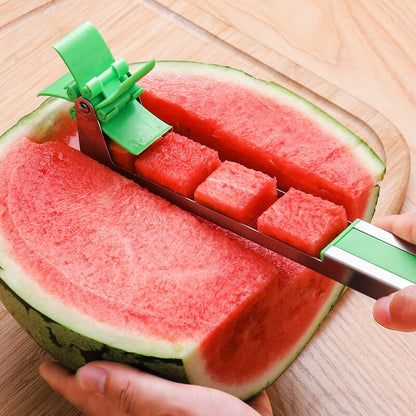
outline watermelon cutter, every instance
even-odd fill
[[[95,116],[100,124],[103,133],[135,156],[139,154],[170,129],[171,127],[156,117],[142,106],[139,98],[143,91],[136,82],[149,72],[155,66],[155,61],[150,61],[133,74],[130,74],[128,65],[124,59],[115,60],[104,40],[94,25],[89,22],[85,22],[54,45],[55,49],[66,64],[70,71],[63,76],[39,94],[67,99],[75,103],[75,107],[71,109],[71,117],[78,117],[80,112],[84,114],[91,111]]]
[[[108,146],[107,137],[113,140],[132,154],[138,155],[171,128],[148,111],[142,106],[139,98],[143,90],[135,83],[154,67],[155,61],[150,61],[131,76],[126,62],[121,59],[115,61],[105,42],[95,27],[90,22],[86,22],[54,45],[70,71],[39,94],[67,99],[75,103],[70,112],[72,117],[76,117],[81,151],[96,160],[182,208],[220,226],[375,299],[416,283],[416,247],[379,228],[359,219],[354,221],[323,250],[319,258],[306,253],[166,188],[127,170],[113,162]]]

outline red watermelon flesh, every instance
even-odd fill
[[[261,172],[250,169],[240,164],[230,161],[226,161],[210,175],[195,190],[194,197],[196,201],[250,226],[255,226],[257,217],[277,199],[277,187],[275,179]]]
[[[144,78],[141,83],[145,90],[142,99],[143,104],[152,112],[174,127],[179,132],[217,150],[222,160],[232,160],[254,169],[262,171],[277,179],[279,186],[286,191],[291,186],[304,191],[333,201],[345,207],[350,219],[362,216],[375,181],[347,145],[342,143],[310,117],[303,114],[293,105],[278,102],[274,97],[259,96],[259,89],[251,89],[240,83],[234,83],[232,79],[225,82],[203,73],[186,71],[186,67],[175,69],[175,73],[170,73],[169,65],[158,64],[155,70]]]
[[[221,164],[216,151],[173,132],[169,132],[154,143],[142,153],[138,157],[134,163],[138,174],[187,197],[192,198],[196,187],[213,171]]]
[[[270,375],[267,370],[267,362],[282,358],[286,355],[300,353],[299,345],[306,341],[304,329],[313,324],[316,315],[323,306],[330,293],[339,286],[333,281],[305,267],[250,241],[237,236],[226,230],[221,230],[227,235],[276,265],[280,277],[254,300],[245,311],[236,316],[236,320],[230,323],[226,321],[212,332],[202,343],[196,355],[196,359],[192,356],[190,362],[210,357],[201,373],[206,370],[216,382],[210,381],[210,385],[222,389],[230,383],[234,384],[238,376],[243,380],[250,379],[250,373],[262,368],[264,382],[268,385],[267,379],[271,380]],[[264,348],[264,342],[277,346],[277,348]],[[277,291],[276,296],[271,297],[267,294],[268,290]],[[247,336],[251,337],[250,346],[245,347]],[[241,365],[249,355],[251,361],[244,364],[245,370]],[[270,313],[266,312],[271,307]],[[282,372],[285,367],[280,367]]]
[[[128,171],[135,172],[135,167],[134,163],[136,159],[136,156],[132,154],[112,140],[110,140],[108,145],[112,160],[114,162]]]
[[[52,142],[40,145],[25,141],[2,163],[0,171],[2,211],[7,221],[3,221],[20,264],[35,275],[41,288],[51,294],[57,291],[62,301],[87,313],[96,313],[96,318],[132,331],[139,331],[150,336],[178,340],[194,341],[204,336],[235,308],[240,307],[250,296],[276,278],[277,272],[273,266],[237,243],[193,217],[118,175],[64,144]],[[180,298],[186,298],[189,304],[180,306]],[[82,228],[82,234],[76,234]]]
[[[216,386],[244,397],[253,393],[250,386],[244,391],[244,383],[264,386],[275,378],[279,359],[291,351],[292,355],[305,343],[302,337],[309,326],[317,319],[316,314],[333,294],[335,283],[260,248],[253,249],[250,244],[202,221],[150,193],[63,143],[53,142],[38,144],[23,139],[15,142],[7,154],[3,154],[0,169],[1,232],[8,242],[7,249],[26,274],[30,276],[42,308],[56,308],[55,299],[66,308],[65,318],[71,319],[72,310],[113,329],[138,337],[136,348],[140,348],[144,338],[154,347],[158,342],[171,343],[168,349],[184,356],[191,380],[197,383]],[[82,325],[79,319],[70,325]]]
[[[279,279],[263,290],[243,312],[230,321],[225,321],[210,334],[202,343],[200,349],[202,357],[211,357],[206,363],[206,369],[213,378],[223,383],[233,383],[237,379],[247,381],[260,370],[266,373],[270,362],[281,359],[287,354],[296,351],[294,347],[302,337],[306,328],[313,323],[314,318],[325,302],[335,283],[329,279],[274,253],[268,253],[269,257],[276,262],[279,272]],[[276,348],[265,348],[264,343],[276,346]],[[248,345],[246,341],[247,335],[252,339]],[[271,297],[268,291],[276,294]]]
[[[331,202],[292,188],[280,198],[258,218],[257,223],[258,230],[264,233],[272,236],[314,256],[319,256],[320,251],[348,226],[345,209],[341,206],[335,204]]]

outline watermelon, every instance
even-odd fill
[[[22,327],[51,355],[74,370],[91,360],[102,359],[126,363],[169,379],[219,388],[246,400],[273,382],[298,355],[342,292],[342,286],[316,273],[216,227],[172,205],[68,146],[76,137],[75,124],[68,118],[69,102],[50,98],[37,110],[23,119],[0,138],[0,299]],[[180,115],[180,105],[176,103],[177,116],[181,123],[181,134],[185,133],[185,125],[204,130],[218,100],[211,101],[209,90],[240,92],[242,106],[229,109],[225,117],[230,124],[233,117],[236,131],[245,125],[249,132],[258,122],[257,106],[266,101],[271,111],[275,112],[272,98],[281,87],[255,80],[236,70],[193,63],[163,63],[164,76],[157,72],[161,85],[179,83],[175,93],[182,97],[184,109]],[[349,149],[350,157],[361,169],[364,186],[376,185],[376,173],[382,174],[384,166],[368,147],[355,136],[348,145],[335,134],[333,140],[343,142],[337,147]],[[341,136],[352,137],[350,132],[294,96],[286,92],[288,105],[307,109],[304,117],[312,115],[328,126],[328,131],[341,131]],[[355,209],[369,216],[373,212],[378,192],[367,188]],[[193,81],[195,73],[201,81],[206,71],[206,81],[199,84],[208,99],[196,105],[194,95],[201,97]],[[185,101],[192,101],[198,115],[187,114]],[[158,82],[153,78],[150,94],[159,95]],[[189,90],[180,80],[189,75]],[[251,100],[250,106],[243,105],[247,93]],[[313,153],[316,143],[312,139],[309,151]],[[237,148],[237,135],[229,140]],[[246,148],[244,134],[241,138],[241,147]],[[203,106],[208,115],[201,120]],[[222,115],[217,115],[217,124],[221,123]],[[221,147],[212,147],[221,154]],[[224,129],[220,135],[226,140]]]
[[[134,162],[135,169],[138,174],[187,197],[193,197],[196,187],[213,171],[221,164],[216,151],[173,132],[169,132],[146,149]]]
[[[290,187],[289,191],[280,198],[258,218],[257,223],[258,230],[273,237],[314,256],[319,257],[319,253],[339,234],[346,228],[348,224],[345,209],[331,202],[295,189]]]
[[[225,161],[195,189],[194,199],[198,202],[250,226],[255,226],[257,217],[277,199],[277,189],[276,180],[265,174],[263,172],[255,171],[235,162]]]

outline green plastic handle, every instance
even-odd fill
[[[416,254],[414,246],[401,240],[389,233],[359,219],[356,220],[348,227],[320,253],[322,261],[329,255],[338,260],[342,257],[347,257],[352,259],[353,265],[361,264],[363,268],[382,272],[386,271],[407,281],[412,283],[416,283]]]

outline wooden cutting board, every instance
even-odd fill
[[[241,69],[255,76],[282,84],[317,104],[365,139],[387,163],[387,173],[381,185],[381,195],[376,215],[398,212],[407,187],[409,164],[409,151],[399,131],[380,113],[303,68],[280,56],[279,70],[263,64],[251,56],[249,52],[244,53],[151,0],[140,1],[44,0],[24,2],[8,2],[0,4],[0,42],[2,75],[0,79],[2,98],[0,105],[0,130],[5,131],[21,117],[35,108],[43,101],[35,95],[65,72],[66,68],[52,48],[52,44],[85,20],[90,20],[98,27],[116,57],[122,57],[131,62],[152,59],[193,60],[228,65]],[[372,300],[349,290],[344,296],[298,359],[269,390],[276,415],[328,415],[411,414],[414,386],[410,381],[416,373],[416,335],[390,333],[374,323],[371,316]],[[37,366],[48,358],[18,326],[4,308],[0,307],[0,416],[53,415],[72,416],[80,413],[52,391],[37,375]]]

